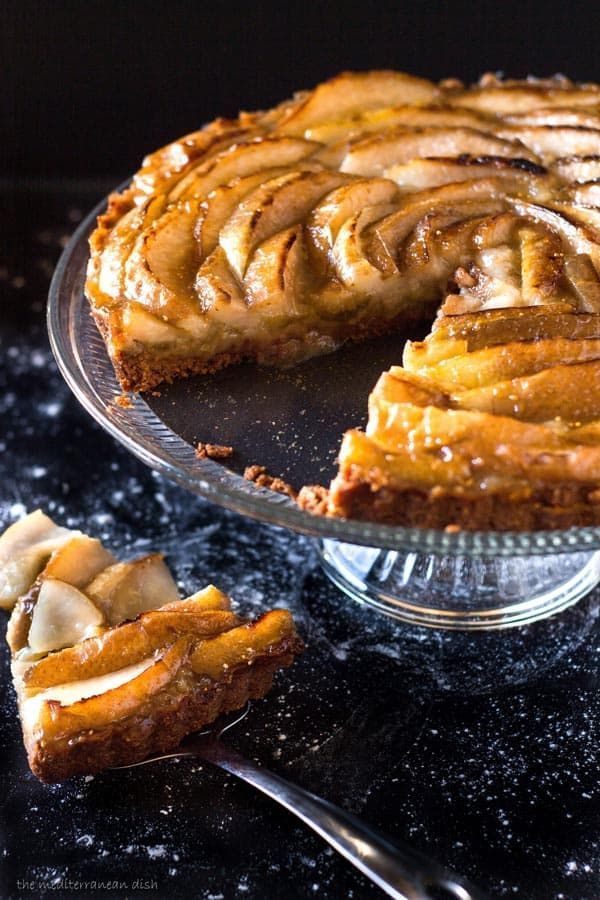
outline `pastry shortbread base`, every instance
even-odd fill
[[[600,497],[590,503],[590,494],[597,490],[595,485],[576,489],[567,484],[532,493],[529,498],[512,498],[500,495],[490,495],[476,499],[453,496],[439,492],[437,496],[411,489],[400,489],[380,485],[381,473],[369,471],[365,472],[351,466],[338,474],[329,491],[327,513],[332,516],[357,519],[385,524],[438,529],[457,527],[463,530],[534,531],[600,524]],[[301,496],[300,502],[304,509],[312,511],[310,501],[305,502]]]

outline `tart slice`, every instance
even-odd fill
[[[59,782],[77,774],[92,773],[110,766],[131,764],[153,753],[174,750],[185,735],[269,692],[275,671],[290,664],[303,647],[288,611],[276,609],[249,623],[231,611],[229,598],[212,585],[183,600],[161,555],[155,554],[129,562],[117,563],[98,541],[65,529],[45,540],[46,556],[36,549],[37,569],[32,568],[32,545],[39,544],[38,525],[57,527],[38,511],[10,527],[13,556],[2,561],[14,572],[27,572],[29,582],[15,603],[7,633],[25,746],[32,772],[44,782]]]

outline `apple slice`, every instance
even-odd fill
[[[600,339],[583,339],[553,338],[527,342],[514,342],[455,355],[430,366],[420,365],[416,370],[418,374],[434,381],[449,391],[453,389],[469,389],[486,386],[497,382],[533,374],[552,366],[600,359]],[[410,356],[408,360],[410,369]]]
[[[194,233],[194,228],[199,212],[199,202],[192,200],[173,205],[146,230],[143,240],[142,253],[148,268],[158,283],[173,292],[189,291],[200,260],[199,248]]]
[[[489,155],[537,161],[532,151],[514,141],[501,139],[489,133],[470,128],[426,128],[415,132],[399,129],[365,138],[352,144],[340,166],[342,172],[365,176],[378,176],[395,164],[406,163],[419,157],[454,157],[465,153],[472,156]]]
[[[140,234],[154,219],[162,213],[166,205],[166,200],[163,195],[146,200],[122,215],[102,240],[101,252],[98,258],[100,248],[92,243],[92,248],[99,260],[96,278],[99,295],[93,299],[101,306],[121,298],[124,289],[125,275],[125,264]],[[88,268],[88,277],[91,273],[91,268]],[[90,240],[94,243],[94,234]],[[95,264],[90,260],[90,267]]]
[[[506,198],[506,202],[510,204],[519,215],[539,221],[547,225],[563,238],[575,252],[589,255],[593,262],[600,265],[600,251],[597,246],[600,241],[600,232],[596,233],[587,223],[577,221],[577,209],[566,205],[561,208],[555,204],[552,208],[514,198]]]
[[[113,316],[114,327],[121,338],[122,346],[135,345],[136,340],[149,345],[163,343],[167,344],[176,341],[180,343],[185,337],[185,332],[172,323],[164,321],[160,316],[150,312],[134,301],[129,301],[120,311]]]
[[[315,172],[300,171],[288,174],[267,182],[255,190],[242,202],[221,231],[219,241],[234,272],[242,279],[252,253],[259,244],[276,234],[305,219],[319,199],[349,179],[337,173],[327,171]]]
[[[260,134],[258,130],[241,126],[237,123],[227,124],[221,119],[198,131],[191,133],[145,157],[142,167],[134,176],[133,183],[136,192],[150,196],[161,193],[165,193],[181,179],[192,166],[199,166],[220,151],[230,146],[234,142],[252,139]]]
[[[573,186],[567,193],[572,202],[576,204],[600,207],[600,178],[592,181],[584,182],[580,184]]]
[[[523,305],[540,305],[551,301],[559,291],[564,268],[564,253],[561,239],[555,232],[545,227],[533,223],[519,229],[519,236],[521,263],[521,290]]]
[[[229,597],[213,585],[208,586],[181,600],[177,600],[172,603],[165,604],[161,609],[162,612],[172,610],[176,612],[191,611],[196,612],[200,612],[204,610],[219,610],[230,611],[231,607],[231,601]]]
[[[590,154],[597,152],[600,144],[600,130],[596,129],[572,126],[513,125],[500,128],[495,131],[498,136],[508,141],[520,141],[539,156],[546,160],[550,160],[565,156]]]
[[[372,236],[371,253],[378,262],[388,257],[397,260],[400,247],[418,223],[426,216],[434,212],[439,215],[452,216],[455,221],[496,216],[505,211],[506,205],[504,198],[498,195],[498,183],[493,179],[482,179],[477,181],[449,185],[415,194],[395,212],[373,227]]]
[[[307,221],[307,230],[317,250],[326,257],[334,244],[340,229],[345,221],[365,208],[380,204],[390,204],[399,198],[398,188],[388,179],[359,179],[343,185],[329,193],[314,209]]]
[[[305,252],[302,225],[297,225],[279,232],[262,243],[257,249],[247,269],[244,281],[248,306],[250,311],[258,310],[261,316],[289,318],[300,316],[305,308],[307,298],[305,290],[306,279]]]
[[[41,573],[41,579],[55,579],[81,589],[100,573],[103,569],[116,562],[114,556],[104,548],[99,540],[82,534],[75,533],[62,546],[55,550]]]
[[[236,667],[240,665],[250,665],[258,656],[269,655],[270,649],[286,640],[292,641],[295,637],[295,629],[291,615],[287,610],[277,609],[268,612],[255,621],[235,628],[200,643],[193,650],[191,656],[192,671],[197,675],[209,677],[217,681],[230,680]]]
[[[96,606],[80,591],[72,585],[53,578],[46,578],[41,585],[32,615],[28,638],[29,648],[35,653],[46,653],[71,646],[96,633],[104,623],[104,616]]]
[[[407,163],[395,164],[384,170],[383,175],[393,181],[404,191],[419,191],[453,183],[482,178],[507,178],[508,189],[512,190],[520,183],[520,190],[535,197],[547,195],[549,181],[547,170],[530,161],[503,157],[485,156],[476,157],[464,155],[454,158],[434,158],[416,159]]]
[[[359,135],[382,131],[401,125],[408,128],[418,128],[436,126],[472,127],[485,129],[488,123],[485,118],[471,111],[452,108],[438,107],[397,106],[364,111],[349,118],[329,121],[308,128],[304,134],[305,138],[327,144],[348,141]]]
[[[436,99],[439,91],[434,84],[422,79],[391,71],[372,71],[363,73],[357,72],[345,72],[323,83],[307,94],[303,102],[291,109],[288,115],[281,120],[278,130],[284,134],[300,136],[308,129],[325,122],[338,120],[366,110],[392,106],[430,103]]]
[[[520,340],[533,341],[554,337],[571,339],[600,338],[600,317],[593,315],[575,314],[561,303],[553,303],[546,306],[487,311],[453,317],[439,318],[434,322],[432,332],[424,342],[408,342],[405,348],[405,366],[409,357],[415,361],[409,367],[418,368],[420,358],[423,364],[431,364],[455,354]]]
[[[252,190],[265,182],[284,174],[286,170],[282,168],[272,168],[253,173],[243,178],[236,178],[227,184],[216,187],[200,205],[199,214],[194,230],[194,234],[198,242],[201,260],[207,258],[218,245],[219,237],[222,228],[237,208],[239,204]]]
[[[504,121],[512,125],[527,126],[564,126],[600,129],[600,112],[594,107],[579,109],[571,109],[567,107],[549,107],[503,116]]]
[[[85,592],[104,614],[108,623],[114,625],[135,617],[142,612],[154,609],[178,599],[178,590],[172,576],[164,562],[162,554],[152,554],[130,562],[117,563],[104,569],[86,588]]]
[[[84,678],[98,677],[137,663],[153,654],[157,649],[173,642],[182,636],[192,636],[199,641],[238,626],[241,620],[228,610],[207,609],[196,603],[196,609],[190,604],[186,604],[183,609],[161,609],[142,614],[137,620],[105,630],[102,635],[87,640],[40,660],[26,670],[22,679],[29,695],[52,686]]]
[[[202,310],[207,313],[210,309],[213,316],[226,319],[232,322],[238,321],[241,326],[247,317],[246,299],[240,283],[230,268],[225,252],[221,247],[217,246],[200,267],[197,274],[194,287]]]
[[[234,177],[244,177],[263,170],[278,167],[289,167],[309,157],[320,148],[320,144],[290,137],[276,137],[272,136],[232,145],[204,163],[190,171],[172,190],[169,196],[170,201],[195,198],[205,199],[210,192],[221,185],[229,183]]]
[[[458,93],[449,93],[448,101],[451,105],[502,116],[510,114],[555,106],[562,107],[583,107],[589,105],[597,105],[600,101],[600,92],[596,86],[580,87],[552,85],[548,82],[541,84],[526,84],[522,81],[509,84],[480,86]]]
[[[487,387],[464,391],[453,395],[458,408],[486,412],[502,416],[511,416],[518,419],[533,422],[541,422],[559,418],[567,422],[585,422],[598,418],[598,397],[600,393],[600,364],[594,361],[567,365],[558,365],[533,375],[501,381]]]
[[[596,154],[584,156],[573,156],[557,159],[552,166],[552,170],[567,181],[582,183],[595,180],[600,178],[600,155]]]
[[[585,313],[600,314],[600,282],[598,274],[589,257],[583,253],[567,258],[565,262],[565,274],[576,294],[578,301],[578,311]]]
[[[374,223],[393,213],[397,206],[393,204],[380,203],[363,209],[345,221],[339,230],[331,254],[332,261],[337,275],[342,284],[359,294],[372,296],[391,290],[394,284],[398,287],[398,271],[391,256],[387,258],[385,267],[378,268],[368,257],[363,237],[364,232]]]
[[[36,510],[10,526],[0,537],[0,608],[10,609],[20,595],[28,591],[31,585],[52,553],[80,532],[56,526],[54,522],[40,511]]]
[[[46,741],[63,734],[75,733],[89,729],[95,730],[113,724],[119,720],[144,710],[151,699],[173,682],[181,667],[189,656],[192,639],[188,637],[181,637],[138,675],[114,688],[64,706],[60,702],[49,697],[40,698],[36,697],[24,702],[37,706],[40,726]]]

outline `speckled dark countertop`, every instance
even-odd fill
[[[346,600],[321,574],[309,539],[246,520],[201,501],[153,474],[105,434],[80,408],[55,369],[45,333],[44,306],[49,276],[65,236],[102,193],[102,186],[37,185],[33,191],[2,192],[0,415],[0,527],[39,505],[64,524],[81,527],[102,538],[119,555],[163,548],[184,589],[190,591],[210,580],[233,594],[241,610],[250,613],[278,604],[292,608],[309,650],[229,739],[244,752],[473,878],[494,897],[594,899],[600,896],[598,756],[600,640],[597,624],[599,593],[554,619],[524,629],[488,634],[437,633],[394,624]],[[4,648],[0,737],[0,783],[1,897],[136,896],[222,898],[366,898],[381,894],[286,812],[221,772],[185,761],[73,780],[62,786],[44,787],[28,772],[22,747]]]

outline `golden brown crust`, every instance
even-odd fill
[[[252,482],[258,486],[267,488],[275,492],[287,495],[292,499],[296,499],[297,495],[297,491],[288,483],[279,477],[269,474],[265,466],[258,465],[254,464],[245,468],[243,475],[245,479]]]
[[[210,458],[216,460],[221,460],[229,458],[233,455],[233,448],[234,447],[203,442],[199,442],[196,447],[195,454],[197,458],[202,459]]]
[[[600,524],[600,503],[591,486],[577,487],[567,484],[532,491],[530,498],[519,499],[500,494],[483,496],[476,499],[453,496],[439,492],[429,493],[413,489],[399,490],[380,484],[371,472],[367,478],[352,470],[339,474],[329,493],[328,514],[337,516],[394,525],[440,529],[457,527],[461,530],[476,531],[480,530],[519,531],[547,530]]]

